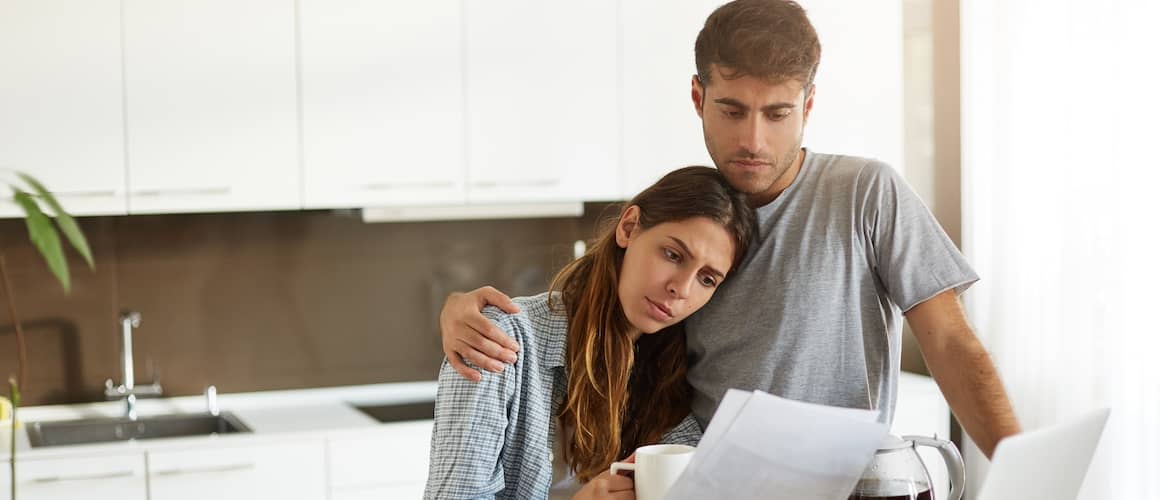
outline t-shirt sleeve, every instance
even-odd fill
[[[501,373],[482,372],[482,381],[473,382],[461,377],[445,359],[440,370],[435,410],[435,418],[430,450],[429,470],[424,499],[490,499],[505,488],[505,476],[500,454],[503,449],[507,432],[509,407],[515,396],[516,367],[509,367]],[[514,336],[515,322],[494,311],[485,311],[485,315],[509,335]]]
[[[857,184],[864,234],[868,243],[871,262],[878,277],[892,300],[904,312],[944,291],[954,289],[959,295],[980,279],[922,201],[899,174],[883,162],[872,161],[862,168]]]

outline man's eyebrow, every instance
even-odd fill
[[[683,251],[695,260],[696,256],[682,240],[674,236],[668,236],[668,238],[674,241],[677,245],[681,247]],[[726,274],[716,269],[711,266],[706,265],[705,267],[713,274],[717,275],[719,279],[724,279]]]
[[[714,100],[715,103],[734,107],[742,111],[746,111],[750,108],[748,106],[735,99],[725,97],[727,98],[719,98]],[[786,109],[792,109],[797,106],[793,103],[783,102],[766,105],[761,108],[763,112],[771,112]]]

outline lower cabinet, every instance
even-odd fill
[[[326,464],[324,439],[301,439],[290,443],[258,444],[230,447],[218,443],[181,450],[148,451],[149,500],[187,500],[211,498],[215,500],[246,500],[260,498],[275,498],[283,500],[316,500],[326,498]]]
[[[117,499],[122,500],[246,500],[259,499],[300,500],[353,500],[422,498],[429,460],[429,446],[433,423],[429,421],[410,421],[310,435],[286,434],[277,439],[255,441],[208,438],[191,439],[188,446],[173,444],[121,453],[93,452],[60,458],[19,458],[17,480],[19,500]],[[10,500],[7,460],[0,460],[0,500]]]
[[[395,500],[422,499],[425,486],[425,482],[413,482],[411,483],[402,483],[391,486],[383,486],[358,489],[343,489],[334,491],[330,496],[330,500],[381,500],[390,499]]]
[[[360,430],[356,432],[330,435],[327,444],[330,463],[331,500],[357,500],[375,498],[405,499],[422,497],[428,471],[430,442],[433,425],[433,421],[413,421],[384,424],[373,430]]]
[[[141,452],[126,454],[26,460],[17,458],[17,495],[20,500],[50,500],[114,498],[120,500],[147,500],[145,457]],[[9,481],[10,473],[7,460],[3,460],[3,470],[0,474],[0,485],[4,486],[0,498],[10,499]]]

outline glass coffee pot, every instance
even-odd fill
[[[948,470],[952,488],[948,500],[960,500],[964,489],[965,475],[963,462],[960,453],[952,442],[920,436],[905,436],[901,438],[888,434],[885,438],[851,494],[848,500],[935,500],[931,479],[917,451],[917,446],[927,446],[935,448],[939,451]]]

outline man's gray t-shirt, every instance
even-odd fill
[[[901,313],[946,290],[963,291],[979,279],[923,203],[899,175],[885,163],[863,158],[807,152],[796,181],[772,202],[757,209],[759,234],[744,262],[724,282],[708,305],[687,320],[689,359],[688,377],[693,389],[693,412],[703,427],[707,424],[727,389],[760,390],[791,399],[834,406],[880,409],[880,421],[892,422],[900,362]]]

